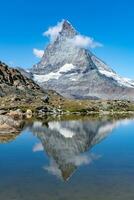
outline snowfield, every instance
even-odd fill
[[[63,73],[66,73],[70,71],[75,68],[77,67],[72,64],[66,64],[64,65],[56,72],[50,72],[49,74],[41,75],[34,74],[34,81],[36,81],[40,83],[49,81],[49,80],[53,79],[57,79],[58,80]]]

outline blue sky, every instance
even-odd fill
[[[44,49],[48,42],[48,39],[42,36],[42,33],[47,30],[49,26],[54,25],[63,19],[68,19],[81,34],[93,37],[97,41],[102,43],[104,47],[93,49],[94,53],[108,64],[121,75],[132,78],[134,78],[134,0],[84,0],[86,1],[76,0],[39,0],[0,0],[0,60],[12,65],[24,67],[30,67],[40,60],[33,55],[33,48]]]

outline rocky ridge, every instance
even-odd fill
[[[30,79],[25,76],[23,76],[19,70],[14,68],[10,68],[4,63],[0,62],[0,95],[3,96],[7,94],[9,95],[13,93],[19,94],[20,93],[28,93],[32,95],[32,93],[36,92],[41,90],[39,86],[31,79]]]

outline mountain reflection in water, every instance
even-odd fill
[[[37,143],[33,148],[33,152],[44,151],[47,153],[50,158],[50,165],[43,168],[52,174],[57,176],[65,181],[69,179],[74,172],[80,165],[89,164],[94,160],[98,159],[102,155],[96,155],[92,153],[87,155],[85,152],[90,149],[109,135],[115,127],[122,123],[128,123],[130,120],[109,121],[105,120],[101,121],[96,120],[90,121],[86,120],[86,121],[79,120],[77,121],[58,121],[48,122],[46,125],[41,122],[35,122],[28,127],[30,131],[32,131],[34,135],[38,137],[41,143]]]

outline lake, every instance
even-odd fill
[[[80,119],[48,120],[30,122],[26,123],[20,134],[11,134],[5,133],[4,135],[0,133],[0,200],[66,200],[134,200],[134,120],[126,118],[122,119],[92,118],[81,118]]]

